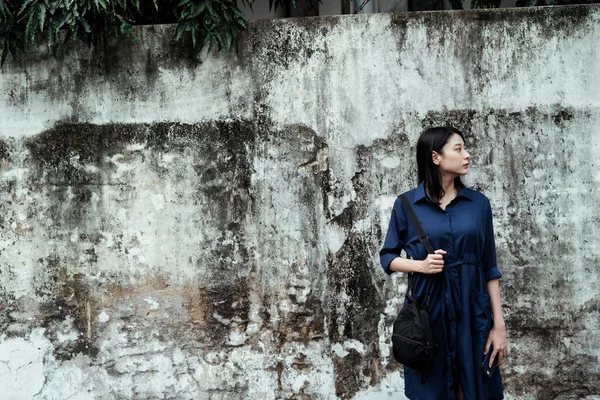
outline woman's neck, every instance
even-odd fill
[[[452,177],[448,177],[442,176],[442,183],[441,181],[443,191],[444,193],[444,197],[448,195],[452,196],[453,195],[455,191],[455,187],[454,178]]]

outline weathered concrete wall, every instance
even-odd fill
[[[379,268],[377,255],[395,196],[415,185],[414,146],[423,127],[447,122],[464,130],[474,163],[465,183],[483,191],[492,201],[511,355],[503,368],[508,399],[591,399],[600,397],[600,228],[600,83],[600,10],[598,6],[489,11],[352,16],[254,22],[235,53],[193,58],[186,43],[172,42],[173,26],[142,27],[140,45],[122,41],[97,50],[76,46],[40,50],[8,63],[0,76],[0,385],[8,399],[147,399],[404,398],[400,367],[391,359],[387,336],[406,284],[399,274],[388,280]]]

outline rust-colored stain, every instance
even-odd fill
[[[134,297],[157,292],[161,292],[175,289],[170,287],[168,283],[168,278],[162,275],[147,275],[149,276],[140,277],[136,284],[124,286],[113,283],[108,283],[105,287],[105,291],[108,295],[108,299],[102,299],[106,302],[110,303],[111,301]]]
[[[183,309],[186,314],[188,322],[199,327],[204,327],[208,326],[210,313],[212,309],[211,298],[208,291],[204,288],[187,285],[182,289],[183,305]]]

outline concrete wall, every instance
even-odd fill
[[[6,64],[0,76],[0,385],[8,399],[277,399],[403,399],[401,370],[391,357],[388,335],[406,284],[400,273],[389,280],[380,269],[377,257],[395,196],[415,185],[414,146],[422,128],[437,124],[452,124],[463,130],[474,162],[465,182],[490,197],[494,214],[503,300],[510,349],[503,371],[508,399],[597,399],[600,394],[600,246],[600,164],[599,6],[404,14],[382,14],[253,22],[236,53],[193,56],[187,42],[173,42],[174,26],[140,27],[140,45],[122,39],[97,50],[75,45],[39,49]]]

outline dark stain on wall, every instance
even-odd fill
[[[565,400],[580,399],[595,395],[600,392],[600,373],[590,371],[590,366],[598,365],[598,357],[586,354],[567,354],[559,360],[553,361],[552,365],[549,369],[552,371],[550,376],[545,373],[537,373],[533,371],[527,374],[519,374],[507,375],[510,383],[507,389],[512,395],[517,396],[531,394],[532,387],[537,388],[536,398],[545,399]],[[555,337],[558,343],[562,342],[559,332],[556,332]]]
[[[230,330],[235,326],[241,331],[245,331],[249,320],[248,316],[250,304],[248,283],[246,279],[241,279],[231,284],[214,284],[216,286],[201,288],[201,292],[205,295],[195,299],[203,304],[205,319],[201,325],[202,336],[201,340],[203,344],[209,344],[217,348],[225,345],[228,339]],[[200,307],[196,303],[193,307]]]
[[[140,44],[132,38],[121,35],[117,37],[110,37],[102,44],[89,47],[80,42],[72,41],[65,44],[59,41],[45,51],[32,51],[20,54],[10,60],[2,69],[7,72],[25,73],[34,66],[44,65],[50,72],[48,78],[29,85],[15,85],[9,92],[10,104],[27,108],[30,93],[43,93],[51,102],[59,104],[67,102],[72,109],[71,122],[88,121],[95,112],[82,106],[81,95],[89,90],[96,90],[96,85],[110,85],[120,98],[131,101],[146,101],[157,94],[153,90],[156,84],[160,69],[175,70],[184,68],[193,78],[202,65],[197,49],[193,48],[191,38],[187,34],[179,40],[175,40],[176,25],[159,25],[155,26],[133,27],[141,40]],[[231,56],[230,62],[235,64],[236,58]],[[75,50],[78,57],[72,57]]]
[[[464,66],[462,79],[468,88],[466,94],[471,96],[484,92],[493,76],[497,75],[497,71],[491,71],[489,65],[481,62],[485,50],[502,48],[505,53],[502,61],[508,70],[515,69],[528,62],[526,54],[536,53],[535,45],[542,45],[531,39],[532,33],[522,34],[522,32],[534,29],[537,34],[542,37],[542,43],[547,40],[557,39],[560,41],[584,32],[591,20],[590,14],[592,9],[586,5],[576,5],[557,8],[548,7],[495,9],[481,10],[459,10],[448,12],[396,13],[391,16],[390,28],[394,33],[398,50],[402,56],[405,33],[410,26],[421,25],[427,30],[427,52],[433,54],[449,47],[453,48],[455,60]],[[511,35],[491,37],[485,36],[486,32],[493,31],[499,32],[510,31]],[[416,71],[421,74],[418,60],[416,60]],[[397,63],[402,63],[401,56]]]
[[[336,373],[336,394],[343,399],[351,398],[359,391],[379,383],[384,373],[381,369],[378,326],[389,294],[386,290],[386,276],[378,265],[373,265],[374,257],[382,242],[381,222],[373,208],[375,197],[383,192],[387,195],[398,194],[412,186],[413,182],[402,178],[410,175],[414,157],[410,141],[405,131],[404,122],[400,121],[388,138],[375,140],[368,146],[361,145],[356,148],[357,160],[357,171],[352,179],[354,198],[340,214],[330,218],[330,222],[343,228],[347,233],[347,237],[341,249],[328,257],[328,289],[329,321],[328,331],[332,342],[344,343],[347,339],[355,339],[366,347],[363,353],[351,348],[345,357],[334,356],[333,360]],[[400,166],[387,171],[380,169],[380,160],[387,157],[393,157],[399,160]],[[370,221],[371,225],[370,229],[365,227],[359,232],[354,232],[354,227],[360,221]],[[401,369],[401,365],[392,361],[384,367],[391,370]],[[386,320],[386,324],[392,324],[393,320]]]
[[[300,302],[294,296],[290,296],[290,301],[295,305],[297,309],[288,313],[273,327],[280,349],[284,344],[297,342],[307,345],[312,341],[321,340],[325,338],[325,309],[320,299],[317,296],[321,294],[319,293],[309,295],[306,301]],[[274,297],[273,299],[266,299],[265,305],[265,309],[268,309],[269,303],[277,301]],[[266,315],[268,321],[272,321],[267,310]]]
[[[554,115],[554,122],[556,126],[560,127],[564,127],[565,123],[572,120],[573,118],[573,114],[574,110],[570,109],[563,109],[559,111]]]
[[[0,292],[0,331],[5,333],[7,337],[11,337],[17,333],[9,331],[10,326],[14,324],[16,320],[11,314],[19,309],[15,298],[4,291]]]
[[[121,185],[125,191],[134,191],[130,175],[113,180],[114,166],[106,159],[124,153],[126,162],[140,160],[160,177],[184,177],[186,172],[174,170],[158,162],[162,153],[190,154],[197,179],[194,200],[208,206],[201,211],[224,236],[214,238],[209,257],[195,260],[198,270],[210,270],[212,286],[187,287],[183,307],[190,320],[159,325],[143,315],[123,317],[129,341],[137,341],[136,330],[165,342],[172,338],[181,340],[182,347],[224,346],[233,325],[243,330],[249,322],[250,296],[262,283],[241,275],[232,260],[253,267],[243,230],[254,200],[250,189],[256,140],[268,140],[272,133],[266,104],[256,101],[254,121],[237,120],[189,125],[176,123],[91,125],[76,123],[87,113],[73,100],[73,118],[27,141],[33,172],[28,186],[49,196],[51,220],[56,227],[85,229],[90,207],[106,185]],[[592,300],[579,310],[557,302],[540,307],[539,299],[571,299],[577,289],[559,270],[571,268],[560,258],[575,250],[565,238],[546,235],[535,218],[536,204],[552,204],[556,197],[521,196],[536,167],[535,155],[546,151],[547,134],[534,129],[550,120],[559,131],[582,116],[573,110],[556,106],[549,111],[534,107],[521,111],[493,110],[482,113],[476,110],[449,110],[430,112],[421,123],[423,127],[448,124],[460,127],[482,168],[502,162],[503,177],[492,170],[482,175],[490,180],[475,185],[486,194],[497,182],[506,196],[506,208],[497,214],[502,220],[507,254],[504,263],[512,267],[505,277],[502,288],[508,311],[506,318],[512,338],[539,343],[541,348],[562,352],[551,374],[537,372],[534,365],[547,355],[522,352],[515,357],[540,357],[520,363],[531,367],[526,374],[508,374],[507,387],[513,394],[530,393],[533,385],[539,398],[568,399],[599,393],[600,376],[592,369],[599,361],[594,357],[566,348],[564,341],[584,332],[586,319],[598,316],[600,305]],[[331,215],[327,198],[336,196],[331,171],[310,167],[318,157],[308,158],[298,167],[315,169],[312,176],[303,177],[302,187],[321,191],[301,190],[297,200],[309,210],[322,204],[327,222],[343,229],[348,234],[341,249],[327,258],[327,295],[313,289],[305,303],[292,294],[287,298],[300,309],[275,322],[267,311],[278,299],[263,293],[261,316],[275,333],[281,349],[288,342],[307,343],[327,337],[338,344],[354,338],[365,345],[365,353],[350,349],[347,357],[334,357],[337,396],[349,399],[368,384],[377,384],[380,378],[377,326],[386,298],[381,290],[382,272],[373,266],[373,250],[381,246],[380,222],[374,217],[370,230],[355,232],[356,225],[372,215],[373,196],[383,193],[384,179],[373,171],[375,153],[387,155],[410,144],[405,134],[357,148],[358,168],[352,180],[355,197],[339,215]],[[65,46],[35,59],[8,64],[6,68],[23,69],[34,61],[60,65],[46,83],[9,89],[9,105],[27,106],[29,91],[46,92],[57,104],[64,101],[65,93],[83,93],[88,77],[117,88],[119,95],[131,101],[148,99],[163,67],[174,71],[183,64],[193,75],[203,65],[190,51],[189,41],[172,42],[173,27],[148,27],[145,45],[134,50],[116,41],[70,64]],[[392,25],[399,45],[404,45],[404,34],[411,23],[422,21],[428,30],[429,41],[442,47],[458,35],[457,57],[472,69],[474,90],[486,80],[480,61],[483,43],[482,27],[497,24],[534,24],[540,35],[553,39],[576,34],[589,22],[590,7],[567,7],[443,13],[392,14]],[[38,290],[40,322],[54,345],[58,360],[67,360],[80,353],[94,358],[99,350],[93,346],[99,330],[92,317],[97,314],[99,286],[72,260],[52,255],[39,260],[52,279]],[[356,18],[366,21],[364,16],[256,22],[242,39],[242,61],[231,56],[231,62],[248,62],[258,48],[269,65],[286,68],[296,62],[306,64],[310,58],[327,56],[327,37],[330,26]],[[308,248],[319,245],[320,210],[307,214],[301,242]],[[0,306],[0,332],[15,322],[11,313],[19,307],[13,298],[3,295]],[[565,160],[578,156],[565,150],[546,166],[560,170],[563,178],[578,173]],[[76,245],[68,249],[84,260],[91,273],[100,259],[93,248]],[[327,149],[327,143],[310,130],[290,132],[290,137],[314,135],[315,151]],[[290,365],[300,371],[312,368],[306,356],[298,353]],[[556,226],[562,214],[555,208],[545,206],[548,226]],[[59,333],[66,332],[65,324],[74,327],[78,338],[64,342],[58,340]],[[100,236],[91,231],[79,233],[79,241],[98,244]],[[304,42],[326,43],[323,48],[296,40],[297,26],[305,27]],[[0,141],[0,160],[10,160],[11,147]],[[384,193],[399,194],[406,184],[394,181]],[[2,214],[0,224],[6,230],[14,220]],[[144,143],[145,150],[126,150],[130,144]],[[14,191],[14,182],[2,182],[1,190]],[[551,273],[549,288],[536,285]],[[291,155],[297,151],[292,139],[286,142]],[[257,101],[268,92],[262,87],[254,95]],[[281,361],[276,367],[280,381],[285,367]],[[536,259],[548,260],[547,269],[535,264]],[[293,264],[290,274],[300,274],[298,264]],[[116,235],[117,247],[122,247],[123,235]],[[157,35],[169,44],[150,41]],[[167,52],[154,53],[152,48],[168,48]],[[502,148],[502,153],[489,150],[493,146]],[[501,133],[494,138],[488,132],[494,130]],[[228,392],[214,390],[221,398]],[[587,268],[598,266],[597,258]],[[292,397],[307,398],[302,392]],[[107,279],[118,282],[119,275]]]
[[[349,354],[342,358],[337,356],[333,358],[336,374],[336,395],[343,399],[350,399],[359,391],[365,388],[365,381],[370,386],[378,384],[381,378],[379,341],[377,327],[385,305],[381,271],[373,268],[373,248],[379,248],[382,240],[378,220],[373,220],[371,229],[360,233],[352,231],[353,226],[359,221],[372,216],[372,197],[374,190],[379,185],[375,169],[374,154],[383,152],[389,155],[408,144],[408,137],[400,131],[387,139],[374,141],[371,146],[359,146],[357,150],[359,171],[351,178],[356,196],[339,215],[332,218],[331,222],[343,227],[347,232],[347,238],[340,250],[328,257],[329,310],[330,316],[328,330],[331,341],[341,343],[353,338],[365,346],[364,354],[349,348]]]
[[[208,124],[153,124],[97,126],[86,124],[63,124],[27,141],[33,170],[29,186],[47,191],[59,205],[71,201],[77,206],[67,213],[61,209],[54,214],[55,223],[83,227],[82,221],[93,199],[111,179],[112,167],[107,159],[119,154],[135,153],[132,160],[140,160],[159,176],[171,179],[184,173],[161,165],[158,158],[165,152],[192,155],[192,167],[197,176],[197,201],[207,201],[210,206],[205,216],[224,232],[234,232],[234,245],[222,244],[224,237],[215,241],[211,257],[198,261],[198,269],[211,270],[215,285],[198,287],[183,305],[191,320],[181,326],[163,326],[158,334],[166,337],[196,338],[195,346],[224,346],[232,328],[244,330],[248,323],[251,291],[256,290],[256,283],[240,276],[231,262],[233,253],[240,260],[252,264],[242,231],[254,205],[251,190],[251,177],[257,140],[287,151],[282,153],[282,161],[293,152],[299,169],[312,172],[303,176],[298,202],[308,209],[323,206],[326,218],[346,231],[348,236],[341,249],[328,257],[325,303],[317,292],[302,303],[292,294],[288,297],[301,311],[291,312],[274,326],[280,347],[289,342],[308,343],[328,336],[334,344],[356,339],[365,345],[365,353],[350,349],[346,357],[334,357],[337,396],[349,399],[368,384],[375,385],[381,378],[377,325],[387,298],[381,289],[381,271],[373,269],[373,249],[380,247],[382,239],[378,221],[373,221],[371,231],[353,232],[356,224],[372,214],[373,195],[380,193],[383,178],[374,169],[379,159],[411,146],[402,126],[393,136],[356,149],[358,168],[352,180],[355,197],[339,215],[330,216],[326,200],[332,189],[328,167],[321,171],[318,152],[327,150],[327,143],[312,130],[296,128],[270,136],[269,126],[258,128],[248,121],[219,121]],[[502,160],[510,171],[502,184],[507,185],[507,220],[516,231],[525,230],[537,237],[543,236],[532,214],[534,210],[518,193],[536,165],[526,154],[548,141],[548,133],[531,131],[531,123],[556,126],[557,132],[580,115],[568,108],[555,107],[548,110],[529,109],[521,112],[460,110],[432,111],[421,121],[423,128],[438,125],[454,125],[465,133],[468,144],[483,168],[494,161],[490,146],[503,146]],[[44,261],[53,275],[53,283],[39,294],[45,298],[39,312],[48,336],[55,346],[57,359],[68,359],[79,353],[94,357],[98,350],[94,345],[97,327],[91,318],[96,312],[95,287],[85,276],[74,274],[68,261],[52,255]],[[567,330],[564,325],[572,310],[553,304],[550,315],[535,317],[540,290],[536,284],[547,271],[528,265],[546,247],[527,243],[525,237],[514,235],[506,242],[514,264],[523,267],[503,282],[503,292],[507,300],[524,294],[533,298],[530,307],[510,308],[506,321],[515,338],[534,338],[547,347],[557,346],[561,340],[583,330],[583,319],[573,319]],[[508,379],[517,394],[523,382],[541,387],[541,393],[549,398],[575,393],[593,393],[594,388],[583,385],[593,374],[568,375],[568,365],[577,365],[584,369],[592,360],[569,352],[554,372],[569,378],[569,385],[548,383],[545,376],[532,374],[526,379]],[[319,214],[315,212],[307,216],[303,240],[308,247],[318,245]],[[569,298],[575,289],[568,280],[556,275],[550,291],[561,298]],[[492,137],[488,130],[504,130],[530,135],[520,148],[517,140],[507,144],[501,136]],[[71,324],[79,334],[77,339],[61,343],[56,339],[66,323]],[[93,248],[78,248],[92,272],[99,259]],[[560,238],[552,238],[552,247],[562,255],[574,250]],[[567,152],[557,157],[556,166],[571,174],[564,160],[574,156]],[[81,240],[97,244],[100,238],[90,231],[82,233]],[[278,299],[266,297],[260,311],[269,324],[268,303]],[[299,354],[292,368],[309,368],[310,363]],[[144,326],[143,317],[128,317],[138,328]],[[144,143],[145,150],[127,150],[128,145]],[[129,176],[115,182],[129,190]],[[393,184],[397,195],[407,182]],[[1,323],[5,326],[11,322],[8,311]],[[480,186],[485,193],[489,183],[480,182]],[[589,310],[597,310],[598,304],[589,304]],[[551,213],[547,217],[552,223],[557,216]],[[403,163],[414,157],[401,156]],[[496,120],[498,125],[490,126],[489,120]]]
[[[10,156],[10,148],[9,144],[5,141],[4,140],[0,140],[0,162],[5,162],[9,160]]]
[[[557,8],[547,7],[525,8],[515,8],[471,10],[457,10],[448,12],[392,13],[392,24],[403,27],[408,22],[417,21],[427,26],[433,33],[441,31],[446,27],[450,28],[459,26],[472,30],[480,30],[483,25],[489,26],[492,24],[505,23],[512,26],[519,24],[529,25],[534,24],[538,27],[540,34],[547,38],[555,38],[560,32],[565,36],[573,35],[589,21],[591,8],[585,5],[574,5]],[[448,32],[453,32],[452,28]]]
[[[468,109],[460,109],[458,110],[429,111],[421,122],[423,130],[437,126],[452,126],[460,130],[465,136],[469,136],[473,135],[471,123],[473,119],[478,113],[476,110]]]
[[[92,317],[96,314],[96,305],[89,286],[82,276],[70,276],[65,265],[61,261],[59,255],[52,255],[45,260],[46,266],[52,277],[52,282],[48,283],[50,291],[50,296],[43,295],[39,307],[39,317],[41,321],[40,325],[46,329],[44,333],[52,343],[54,348],[54,356],[59,360],[68,360],[81,353],[93,358],[98,354],[99,350],[95,344],[96,335],[95,330],[96,323]],[[58,335],[68,335],[73,328],[78,336],[67,340],[61,340]]]
[[[558,306],[558,311],[551,304],[543,314],[537,311],[543,308],[535,304],[531,304],[531,308],[518,309],[512,308],[506,321],[510,331],[510,340],[526,343],[533,343],[541,349],[546,349],[539,354],[519,352],[510,356],[517,357],[518,364],[528,364],[532,369],[531,373],[510,372],[506,374],[507,390],[515,396],[531,394],[533,388],[537,388],[537,399],[577,399],[600,392],[600,374],[592,368],[598,364],[598,358],[592,355],[579,353],[576,349],[570,349],[567,343],[580,341],[579,336],[587,330],[586,325],[590,319],[600,318],[600,309],[598,301],[590,300],[579,310],[574,310],[571,305],[564,303]],[[572,295],[566,282],[559,279],[552,284],[552,288],[543,297],[571,298]],[[539,280],[533,281],[529,280],[521,281],[519,275],[513,277],[511,287],[517,286],[524,287],[536,284]],[[549,365],[547,351],[560,353],[560,357],[554,358]],[[549,368],[552,373],[535,373],[535,365],[543,370]],[[509,290],[505,297],[511,298],[513,291]]]
[[[341,18],[336,16],[328,16],[326,17],[309,17],[287,21],[283,19],[273,20],[259,20],[253,21],[247,33],[240,38],[240,47],[243,51],[242,58],[251,59],[257,55],[256,50],[260,50],[260,57],[269,61],[261,64],[261,68],[277,66],[288,68],[292,64],[299,61],[304,67],[313,56],[322,56],[327,54],[327,45],[322,48],[318,45],[320,38],[326,37],[329,31],[341,22]],[[298,29],[302,30],[302,41],[298,40]]]
[[[197,163],[194,167],[200,176],[199,190],[214,200],[216,220],[228,221],[222,216],[230,211],[233,215],[233,223],[243,217],[246,208],[251,166],[249,158],[253,147],[254,139],[252,124],[245,121],[235,121],[230,123],[221,122],[192,125],[163,123],[132,125],[122,124],[100,125],[63,123],[34,137],[27,140],[26,144],[30,152],[34,170],[30,178],[30,185],[34,187],[41,185],[57,200],[53,204],[59,208],[52,211],[53,219],[77,224],[84,215],[93,193],[99,194],[102,185],[111,184],[134,185],[125,179],[117,183],[110,176],[114,167],[109,159],[116,154],[123,154],[126,162],[128,157],[139,157],[161,176],[169,171],[158,164],[158,157],[165,151],[185,152],[188,147],[196,154],[194,159]],[[151,155],[146,161],[143,150],[129,151],[125,148],[131,144],[143,144]],[[74,196],[78,206],[67,210],[61,208],[68,196]],[[225,183],[223,187],[211,185],[206,179],[211,173]]]
[[[235,236],[233,245],[223,239],[207,244],[210,256],[200,261],[203,270],[212,272],[215,285],[201,289],[203,295],[195,297],[205,303],[203,316],[211,328],[203,331],[208,340],[220,345],[227,339],[228,323],[245,325],[248,321],[248,283],[239,276],[233,261],[242,262],[247,266],[249,257],[243,234],[245,221],[252,199],[249,192],[255,134],[253,124],[241,120],[190,125],[174,123],[97,125],[64,123],[26,140],[32,172],[28,182],[29,186],[49,197],[47,211],[54,225],[79,230],[79,244],[69,244],[67,259],[50,256],[44,260],[53,278],[51,285],[40,289],[40,296],[45,299],[39,310],[48,336],[55,346],[57,359],[67,359],[80,352],[94,357],[98,350],[92,345],[95,338],[93,317],[96,313],[94,298],[101,289],[89,281],[96,268],[98,257],[93,245],[98,243],[97,224],[87,222],[101,217],[93,214],[94,196],[101,200],[103,188],[108,185],[120,187],[127,192],[134,192],[137,182],[131,180],[134,175],[125,175],[115,178],[113,160],[116,156],[123,163],[140,163],[163,179],[176,180],[184,176],[186,165],[168,168],[160,163],[161,155],[168,152],[193,158],[192,168],[198,176],[196,202],[205,202],[208,208],[203,209],[203,217],[225,234],[232,231]],[[78,339],[61,344],[57,340],[58,333],[65,329],[71,319],[73,327],[79,334]],[[78,260],[86,260],[86,264],[81,266]],[[192,312],[203,308],[197,305]],[[115,241],[120,241],[116,231]],[[213,315],[221,316],[219,322]]]
[[[334,255],[330,256],[328,273],[329,291],[329,309],[330,314],[328,330],[332,342],[343,343],[347,340],[354,339],[362,343],[366,347],[363,355],[352,349],[349,355],[343,358],[333,357],[336,374],[336,394],[343,399],[351,398],[364,387],[365,378],[371,384],[377,383],[380,378],[375,373],[378,362],[378,335],[377,328],[381,312],[385,305],[385,300],[380,295],[374,275],[370,251],[371,245],[369,238],[364,238],[357,234],[351,232],[342,248]]]

